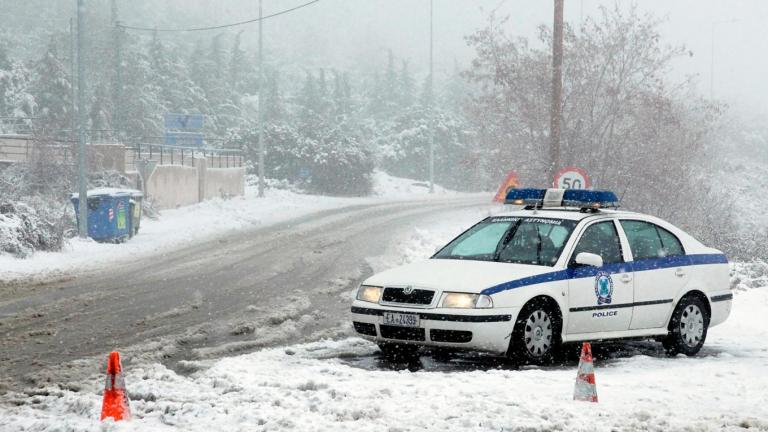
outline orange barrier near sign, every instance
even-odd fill
[[[493,202],[499,202],[503,203],[505,200],[507,192],[510,188],[516,188],[520,186],[520,182],[518,176],[514,171],[510,171],[507,176],[505,180],[501,185],[493,199]]]
[[[122,367],[119,354],[118,352],[111,352],[108,358],[106,380],[101,415],[101,421],[111,416],[115,421],[126,420],[130,420],[131,416],[129,404],[122,372]]]

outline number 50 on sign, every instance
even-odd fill
[[[553,183],[553,188],[568,189],[589,189],[591,185],[589,177],[585,170],[577,167],[565,167],[558,171],[555,175]]]

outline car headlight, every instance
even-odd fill
[[[374,286],[361,285],[358,290],[357,297],[358,300],[374,303],[378,303],[381,297],[383,289],[382,287]]]
[[[493,302],[490,296],[464,293],[458,293],[446,292],[448,293],[443,293],[440,305],[440,307],[447,308],[493,308]]]

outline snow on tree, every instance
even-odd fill
[[[55,41],[52,39],[42,58],[38,61],[32,71],[32,79],[29,89],[35,101],[33,116],[39,118],[39,124],[56,136],[71,128],[73,114],[72,109],[72,86],[68,72],[60,59]]]

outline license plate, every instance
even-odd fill
[[[406,327],[419,327],[419,318],[418,314],[404,313],[384,312],[383,319],[384,317],[384,324],[389,325],[401,326]]]

